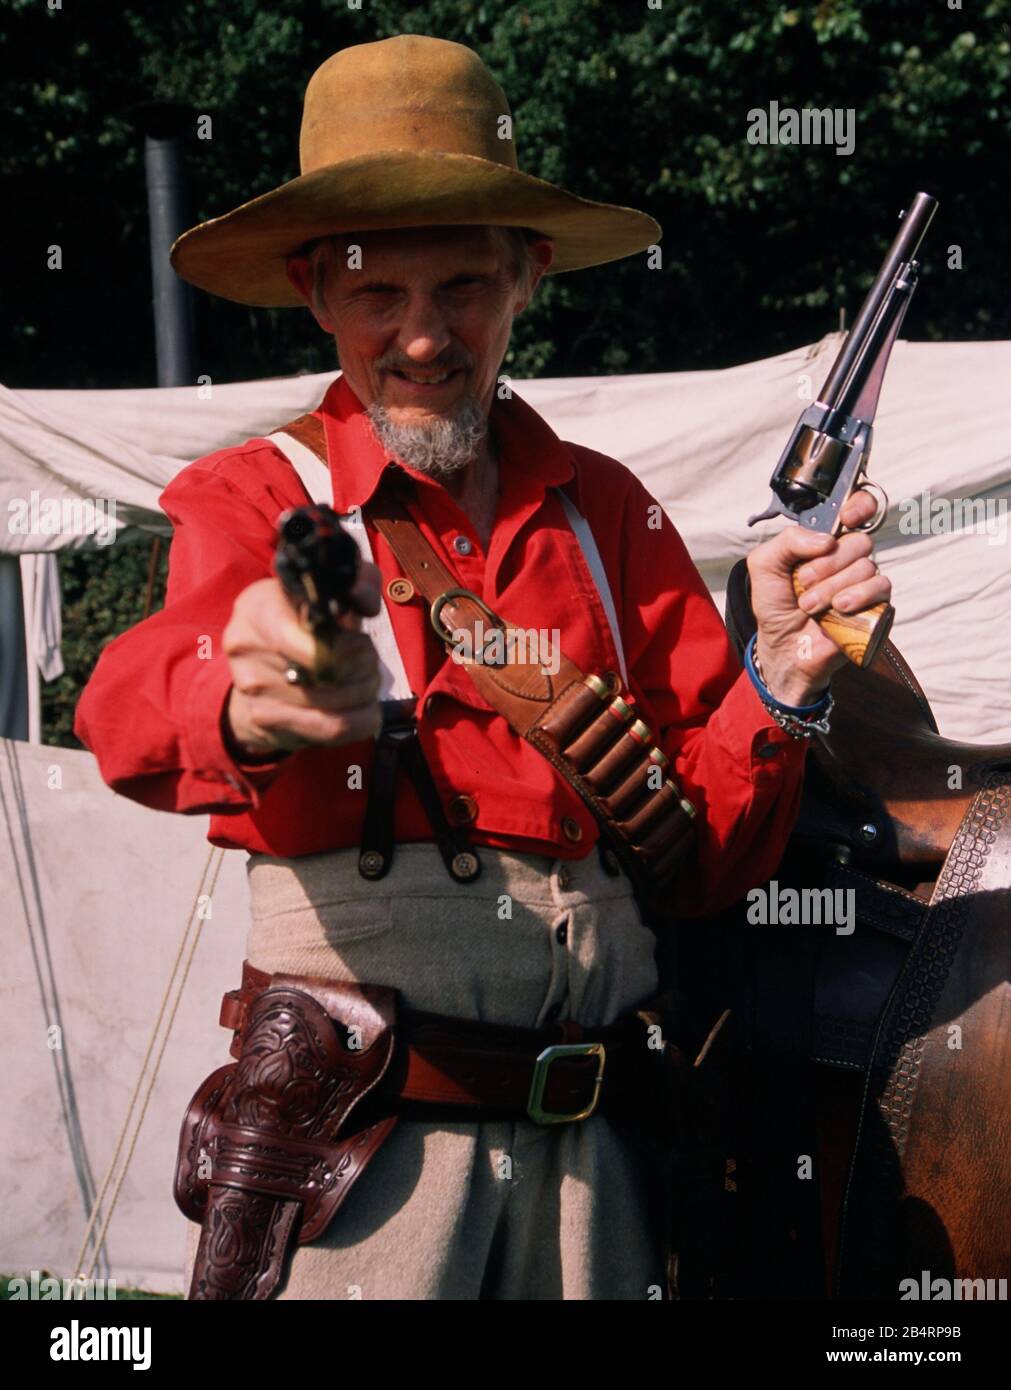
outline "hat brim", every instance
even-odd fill
[[[530,227],[554,239],[553,273],[579,269],[632,255],[659,241],[661,229],[651,217],[634,209],[587,200],[533,176],[474,155],[396,150],[362,156],[304,174],[228,212],[184,232],[171,247],[171,263],[181,278],[206,291],[239,303],[263,307],[297,307],[304,303],[287,279],[285,259],[310,239],[336,232],[360,232],[418,226],[489,225]]]

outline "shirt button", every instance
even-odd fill
[[[567,924],[563,923],[556,928],[555,935],[556,941],[560,944],[564,944],[567,942],[568,936]]]
[[[451,800],[447,808],[447,814],[450,821],[456,825],[465,825],[470,824],[477,818],[477,804],[474,798],[462,793]]]
[[[468,537],[459,534],[453,541],[453,545],[456,552],[462,555],[469,555],[472,550],[472,544]]]
[[[757,756],[763,759],[769,759],[777,755],[779,748],[777,745],[769,743],[762,746],[757,750]]]
[[[414,587],[410,580],[401,577],[390,581],[386,590],[389,597],[399,604],[407,603],[414,595]]]
[[[569,870],[566,866],[562,865],[557,872],[556,878],[559,889],[564,892],[569,888],[571,881],[571,874]]]
[[[562,830],[565,837],[571,841],[576,842],[581,841],[583,833],[582,828],[577,821],[570,817],[565,817],[562,821]]]

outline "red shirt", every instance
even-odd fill
[[[735,900],[774,872],[797,814],[806,741],[790,738],[771,720],[738,662],[716,609],[674,526],[635,476],[619,462],[582,446],[565,443],[516,395],[494,403],[491,417],[499,454],[500,498],[487,554],[467,517],[440,484],[410,468],[418,490],[411,514],[451,571],[514,627],[557,630],[561,648],[585,672],[621,671],[603,607],[555,488],[562,484],[592,529],[614,595],[632,695],[672,764],[671,775],[697,808],[698,858],[682,871],[671,908],[681,915],[710,911]],[[271,573],[279,513],[308,499],[291,465],[271,443],[257,438],[198,460],[178,473],[159,500],[174,525],[165,607],[106,646],[78,705],[74,730],[98,760],[103,779],[116,791],[158,809],[211,814],[210,842],[288,858],[359,844],[374,742],[302,749],[258,769],[236,762],[224,744],[221,721],[232,678],[220,639],[239,591]],[[469,828],[474,843],[565,858],[583,858],[599,839],[595,819],[549,763],[481,699],[463,667],[451,660],[431,628],[422,598],[387,606],[418,708],[420,740],[444,804],[463,793],[477,801],[477,818]],[[352,389],[338,376],[321,405],[338,512],[368,503],[388,462]],[[401,772],[395,811],[397,841],[432,840],[432,832],[410,780]],[[401,571],[365,513],[368,535],[385,584]],[[459,535],[471,541],[465,556],[452,546]]]

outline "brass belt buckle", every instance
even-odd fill
[[[536,1059],[527,1107],[528,1117],[536,1123],[543,1125],[583,1120],[594,1113],[599,1099],[606,1058],[605,1045],[599,1042],[552,1045],[543,1050]],[[592,1098],[588,1106],[579,1112],[559,1113],[545,1111],[542,1106],[549,1068],[553,1062],[562,1058],[576,1056],[597,1057],[599,1061],[595,1077]]]
[[[487,626],[504,630],[505,626],[502,620],[486,603],[470,590],[463,588],[450,588],[439,594],[432,602],[430,608],[430,618],[431,624],[438,637],[448,646],[453,640],[453,633],[442,626],[441,618],[442,610],[446,603],[455,598],[467,598],[477,605],[488,620]]]

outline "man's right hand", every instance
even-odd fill
[[[222,641],[234,677],[225,717],[231,742],[243,760],[269,757],[272,753],[311,745],[337,746],[373,737],[382,726],[378,697],[380,678],[378,657],[372,640],[361,631],[361,614],[374,615],[380,611],[380,572],[375,565],[363,562],[351,598],[353,609],[340,618],[341,631],[332,644],[336,681],[306,686],[289,683],[284,669],[294,662],[312,671],[315,658],[315,638],[300,623],[294,608],[278,578],[263,579],[248,586],[237,596]]]

